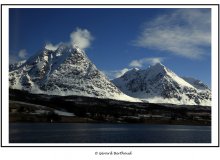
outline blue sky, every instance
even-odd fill
[[[211,87],[211,9],[192,9],[187,8],[183,9],[159,8],[126,8],[102,8],[54,9],[53,8],[47,9],[40,8],[38,9],[15,9],[9,8],[9,64],[14,63],[28,58],[47,45],[55,47],[62,42],[65,43],[79,43],[78,45],[85,50],[88,57],[96,66],[102,72],[111,79],[118,77],[128,70],[132,68],[146,69],[150,65],[160,62],[174,72],[179,76],[184,76],[193,77],[200,80]]]

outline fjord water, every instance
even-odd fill
[[[176,125],[164,125],[142,124],[104,124],[82,123],[9,123],[9,143],[211,143],[211,126],[198,126]]]

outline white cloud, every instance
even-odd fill
[[[134,60],[128,65],[131,67],[142,67],[142,64],[145,63],[153,65],[152,64],[160,63],[166,59],[165,57],[152,57],[150,58],[145,58],[138,60]]]
[[[49,42],[49,43],[46,44],[45,48],[46,48],[50,50],[56,50],[62,43],[63,42],[57,43],[59,44],[54,45]]]
[[[79,46],[79,48],[83,49],[87,48],[91,45],[91,41],[95,39],[91,36],[91,35],[89,31],[86,29],[83,30],[79,28],[76,28],[76,31],[75,31],[70,34],[70,39],[71,37],[70,43],[74,45],[75,44]]]
[[[136,46],[145,47],[151,49],[156,49],[170,51],[174,54],[196,59],[201,58],[208,52],[204,50],[203,47],[211,47],[211,9],[177,9],[172,14],[164,15],[158,17],[152,21],[148,22],[143,25],[143,31],[136,40],[134,40],[132,44]]]
[[[83,30],[79,28],[76,28],[76,31],[73,31],[70,35],[70,41],[66,43],[60,42],[58,44],[54,45],[52,43],[48,42],[45,47],[46,48],[51,50],[55,50],[62,44],[69,44],[76,45],[81,49],[83,50],[91,46],[91,41],[94,40],[94,37],[91,36],[90,32],[86,29]]]
[[[142,67],[142,63],[137,60],[133,60],[129,65],[131,67]]]
[[[11,64],[19,62],[25,59],[26,60],[27,59],[27,55],[28,55],[25,49],[20,50],[19,52],[11,51],[10,49],[9,53],[10,51],[9,58],[9,64]]]
[[[123,75],[125,75],[123,74],[130,70],[132,69],[125,68],[121,70],[117,70],[115,74],[114,75],[115,78],[118,78],[122,76]]]
[[[19,51],[18,56],[23,59],[24,59],[28,58],[25,56],[28,55],[25,49],[23,49]]]
[[[101,71],[104,75],[110,78],[110,77],[114,78],[118,78],[122,76],[123,75],[125,75],[123,74],[130,70],[132,69],[125,68],[121,70],[107,71]]]
[[[105,70],[101,71],[99,72],[102,72],[105,76],[109,77],[107,76],[113,76],[113,73],[110,71],[111,72],[107,71],[103,71]]]

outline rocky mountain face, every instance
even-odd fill
[[[206,85],[200,81],[195,79],[187,78],[182,78],[178,76],[173,72],[160,63],[149,66],[148,68],[143,70],[139,70],[135,68],[127,72],[122,76],[111,81],[114,85],[118,87],[121,91],[130,96],[141,99],[145,102],[156,103],[168,103],[177,104],[196,105],[200,105],[211,106],[211,89]]]
[[[36,54],[31,57],[24,63],[18,67],[10,70],[9,75],[9,87],[13,89],[27,90],[32,93],[41,93],[51,95],[59,95],[63,96],[70,95],[76,95],[92,97],[100,98],[104,98],[115,99],[125,101],[142,102],[135,98],[130,97],[121,92],[106,76],[97,69],[93,63],[89,60],[84,51],[80,49],[75,45],[69,45],[61,44],[56,50],[52,50],[46,47],[37,52]]]

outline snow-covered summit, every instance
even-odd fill
[[[13,89],[17,89],[26,90],[32,93],[40,93],[52,95],[59,95],[63,96],[68,95],[75,95],[92,97],[103,98],[115,99],[119,100],[128,101],[141,102],[140,100],[128,96],[123,93],[114,85],[110,81],[104,74],[99,71],[96,67],[89,59],[86,55],[84,51],[79,48],[75,45],[70,45],[62,44],[55,50],[51,50],[45,47],[39,51],[34,55],[27,60],[21,67],[9,73],[9,87]]]
[[[130,96],[137,98],[139,98],[152,103],[167,103],[180,104],[197,105],[197,104],[211,106],[211,90],[208,92],[204,92],[182,78],[177,75],[169,69],[160,63],[158,63],[150,66],[146,69],[142,69],[135,71],[129,71],[122,76],[113,80],[112,79],[112,83],[116,85],[121,91]]]
[[[148,67],[147,69],[149,70],[153,70],[159,72],[162,70],[166,70],[166,67],[160,63],[155,63],[157,64],[154,64]]]

